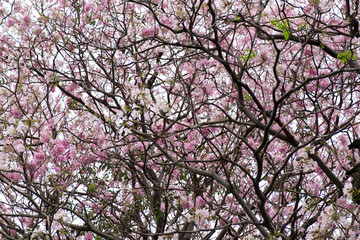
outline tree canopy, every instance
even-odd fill
[[[0,239],[295,239],[358,239],[360,235],[359,205],[360,197],[360,173],[347,174],[359,160],[359,149],[348,149],[348,145],[359,137],[360,87],[358,1],[255,0],[2,0],[0,14]]]

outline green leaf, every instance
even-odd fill
[[[241,22],[242,21],[242,17],[238,16],[236,17],[232,20],[232,22],[237,23]]]
[[[288,40],[290,36],[290,32],[286,31],[284,31],[284,35],[286,42]]]
[[[132,111],[131,107],[129,105],[125,105],[125,110],[127,113],[131,113]]]
[[[159,211],[155,211],[156,215],[156,220],[158,220],[163,217],[164,214],[162,210],[157,210]]]
[[[348,51],[340,53],[337,55],[337,59],[339,59],[342,63],[343,64],[347,62],[350,58],[354,60],[356,60],[356,55],[352,55],[354,54],[352,52],[348,50]]]
[[[92,193],[96,191],[96,187],[94,183],[90,183],[88,187],[88,191]]]
[[[247,101],[251,101],[252,99],[251,95],[246,94],[245,97],[245,98]]]
[[[273,19],[275,20],[272,20],[269,22],[284,33],[284,37],[286,41],[289,39],[290,35],[290,24],[288,20],[281,21],[277,19]]]
[[[252,50],[246,50],[245,55],[244,53],[241,57],[240,55],[240,59],[241,59],[245,62],[249,60],[250,59],[254,59],[252,58],[256,57],[257,54],[258,53]]]

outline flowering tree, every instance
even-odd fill
[[[2,239],[297,239],[320,239],[341,237],[356,240],[360,235],[358,173],[346,175],[359,159],[358,150],[348,150],[348,144],[359,135],[360,89],[358,1],[299,1],[153,0],[54,0],[24,1],[8,0],[1,5],[0,84],[0,235]]]

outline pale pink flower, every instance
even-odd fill
[[[147,28],[143,30],[141,35],[145,37],[149,37],[154,36],[155,32],[155,28],[154,27],[151,27]]]
[[[208,210],[202,209],[196,209],[195,212],[195,219],[196,219],[199,226],[202,226],[203,225],[205,220],[209,217],[210,214],[209,214]]]
[[[185,149],[191,151],[189,152],[194,152],[196,149],[195,145],[193,144],[195,143],[190,142],[192,143],[185,143]]]
[[[199,195],[196,199],[196,207],[201,207],[206,204],[205,200],[200,196]]]
[[[55,154],[59,155],[64,153],[65,151],[65,147],[63,145],[57,144],[54,148],[54,150]]]
[[[14,142],[14,147],[15,149],[18,153],[23,152],[25,151],[25,147],[21,141],[17,140],[18,141]]]
[[[89,232],[84,236],[83,240],[92,240],[93,238],[92,234],[93,233]]]
[[[312,76],[316,76],[317,74],[317,73],[316,69],[311,69],[309,72],[310,75]]]
[[[12,27],[15,23],[15,21],[13,19],[9,18],[7,23],[7,27]]]
[[[16,134],[16,130],[14,126],[12,125],[9,127],[8,127],[4,133],[6,135],[12,136],[12,135]]]
[[[45,153],[41,151],[39,152],[34,153],[34,160],[37,162],[41,162],[45,160]]]
[[[50,135],[48,135],[52,133],[48,133],[44,135],[41,135],[40,137],[40,141],[44,143],[49,143],[50,141]]]
[[[11,172],[7,174],[7,177],[11,180],[16,181],[20,181],[21,179],[21,175],[19,173]]]
[[[54,216],[54,219],[57,220],[61,220],[66,214],[66,212],[61,210],[58,210]]]
[[[87,13],[91,10],[92,10],[93,7],[91,3],[87,3],[84,8],[85,12],[87,12]]]
[[[58,231],[62,229],[62,225],[58,222],[57,221],[53,221],[52,227],[53,229]]]
[[[16,118],[20,118],[21,114],[21,112],[15,107],[13,107],[11,112]]]

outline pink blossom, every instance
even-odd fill
[[[196,207],[199,207],[197,208],[201,207],[206,204],[205,200],[200,196],[199,195],[196,199]]]
[[[109,199],[113,197],[111,196],[113,196],[110,192],[106,191],[102,193],[104,194],[100,197],[104,199]]]
[[[175,169],[172,174],[172,176],[175,178],[173,179],[177,179],[180,175],[180,171],[177,169]]]
[[[356,240],[357,239],[357,235],[355,231],[351,230],[349,232],[349,236],[350,236],[349,240]]]
[[[196,149],[196,145],[195,147],[194,143],[190,142],[191,143],[185,143],[185,145],[184,145],[186,150],[191,151],[189,152],[194,152]]]
[[[180,203],[184,209],[192,209],[194,206],[194,201],[191,195],[187,196],[180,196]]]
[[[7,23],[7,27],[11,27],[15,24],[15,20],[14,20],[11,18],[9,18]]]
[[[44,143],[49,143],[50,141],[50,135],[48,135],[52,133],[48,133],[40,136],[40,141]]]
[[[31,20],[29,15],[27,13],[26,16],[25,14],[21,23],[21,26],[24,28],[29,25]]]
[[[91,162],[91,158],[88,156],[83,156],[82,159],[82,163],[85,165]]]
[[[58,231],[62,229],[62,225],[58,222],[57,221],[53,221],[52,226],[53,229]]]
[[[142,36],[147,37],[149,37],[154,36],[155,32],[155,28],[154,27],[150,27],[145,29],[142,31]]]
[[[235,90],[235,92],[231,93],[230,102],[231,103],[233,104],[237,99],[238,98],[238,94]]]
[[[183,70],[187,71],[191,76],[195,71],[195,70],[194,66],[190,63],[187,62],[183,64]]]
[[[309,72],[310,75],[312,76],[316,76],[317,75],[317,71],[315,69],[311,69]]]
[[[204,136],[208,136],[211,132],[212,131],[208,128],[202,128],[201,131],[203,135],[204,133]]]
[[[7,177],[12,180],[16,181],[20,181],[21,179],[21,175],[19,173],[13,172],[11,172],[7,174]]]
[[[195,215],[197,222],[200,225],[198,226],[202,226],[207,218],[210,216],[209,211],[204,209],[196,209],[195,211]]]
[[[209,84],[205,85],[203,88],[204,94],[209,95],[212,91],[212,86]]]
[[[16,231],[13,229],[10,230],[10,235],[12,236],[16,236]]]
[[[9,126],[6,130],[7,131],[4,131],[5,136],[6,135],[10,135],[11,136],[15,134],[16,134],[16,130],[14,126],[13,125]]]
[[[18,140],[14,142],[14,147],[15,149],[18,153],[23,152],[25,151],[25,147],[21,140]]]
[[[316,172],[319,176],[324,177],[324,173],[320,167],[318,166],[317,165],[315,169],[316,171]]]
[[[339,137],[339,139],[342,145],[347,146],[348,145],[348,141],[347,137],[343,134],[340,134]]]
[[[38,162],[41,162],[45,160],[45,153],[41,151],[39,152],[34,153],[34,160]]]
[[[284,154],[286,153],[286,148],[284,147],[280,147],[279,149],[279,153]]]
[[[162,201],[160,207],[161,211],[165,212],[163,211],[167,210],[165,208],[165,203],[163,202]]]
[[[87,3],[84,8],[85,12],[87,12],[87,13],[91,10],[92,10],[93,7],[91,3]]]
[[[16,118],[20,118],[21,114],[21,112],[17,109],[19,108],[13,107],[12,109],[12,113]]]
[[[54,148],[54,153],[57,155],[63,154],[65,151],[65,147],[63,145],[59,144],[57,144]]]
[[[203,59],[199,60],[196,64],[196,68],[201,68],[203,66],[207,67],[209,65],[209,61],[206,59]]]
[[[66,212],[62,210],[58,210],[54,216],[55,221],[56,220],[60,220],[64,217],[66,216]]]
[[[70,1],[66,0],[59,0],[59,3],[64,7],[69,7],[70,5]]]

